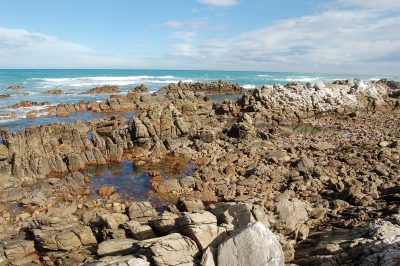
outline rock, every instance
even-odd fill
[[[391,144],[387,141],[381,141],[380,143],[379,141],[379,146],[382,147],[386,147],[390,145]]]
[[[175,220],[179,216],[175,214],[167,211],[164,211],[160,216],[150,221],[149,223],[154,230],[158,235],[165,235],[170,233],[171,232],[176,230]]]
[[[89,226],[83,226],[81,227],[73,227],[62,231],[56,230],[46,230],[34,229],[33,232],[36,241],[41,249],[48,250],[59,250],[66,251],[75,249],[81,246],[89,245],[93,245],[97,244],[96,238],[94,236]]]
[[[243,229],[221,244],[218,248],[217,265],[235,265],[239,266],[256,265],[276,265],[283,266],[285,263],[282,248],[274,234],[261,223],[257,222]]]
[[[304,224],[308,219],[308,214],[306,208],[306,204],[302,201],[295,199],[291,201],[285,199],[277,202],[277,212],[278,210],[280,220],[285,224],[286,229],[290,231],[294,231],[299,230],[302,224]]]
[[[9,260],[15,260],[23,258],[28,256],[36,252],[34,245],[34,241],[22,240],[12,240],[14,241],[7,242],[4,246],[4,253],[5,257]]]
[[[295,167],[299,172],[306,173],[312,173],[312,172],[314,168],[314,162],[310,159],[304,156],[303,156],[295,163]]]
[[[141,241],[139,245],[143,249],[148,249],[148,252],[153,264],[157,266],[163,266],[186,265],[194,265],[196,260],[199,255],[199,252],[195,242],[189,238],[181,235],[177,233],[173,233],[163,237],[157,238]]]
[[[225,236],[226,232],[226,229],[217,226],[217,220],[215,216],[209,212],[205,211],[199,213],[186,213],[181,217],[176,220],[176,226],[178,227],[178,231],[194,240],[197,244],[200,250],[205,250],[209,245],[216,247],[222,240]]]
[[[146,259],[142,258],[135,257],[134,255],[127,255],[123,256],[109,256],[103,257],[95,261],[83,264],[86,266],[150,266],[150,264]]]
[[[115,187],[113,186],[104,186],[99,189],[99,196],[102,197],[109,197],[113,194],[115,193]]]
[[[129,218],[132,220],[140,222],[147,222],[152,219],[154,218],[158,215],[156,211],[152,206],[150,202],[135,202],[130,205],[128,210]]]
[[[63,94],[63,91],[62,90],[52,89],[54,90],[50,90],[43,92],[42,93],[42,94],[47,95],[58,95]]]
[[[217,255],[218,249],[216,248],[208,247],[203,253],[202,258],[200,264],[202,266],[216,266]]]
[[[140,240],[148,239],[156,237],[152,229],[149,225],[143,225],[136,221],[129,221],[123,225],[124,228],[127,233],[127,235],[133,238]]]
[[[0,144],[0,161],[6,160],[9,156],[9,151],[7,147],[3,144]]]
[[[0,98],[7,98],[11,96],[10,94],[0,94]]]
[[[24,86],[16,85],[11,85],[6,88],[9,90],[16,90],[25,89],[25,87]]]
[[[231,202],[225,203],[221,202],[208,206],[207,210],[216,216],[218,220],[218,223],[224,223],[222,224],[232,225],[235,230],[246,227],[250,223],[254,222],[254,219],[249,208],[244,204],[238,204]]]
[[[202,210],[204,209],[203,201],[195,199],[197,200],[179,200],[177,204],[177,207],[180,211],[185,212],[190,212]]]
[[[33,119],[37,118],[37,112],[35,111],[31,111],[26,114],[26,119]]]
[[[82,94],[116,94],[120,93],[120,91],[119,87],[115,86],[111,86],[107,85],[105,86],[97,87],[93,88],[88,91],[87,91]]]
[[[100,243],[97,250],[97,254],[101,256],[112,256],[129,254],[134,252],[138,250],[137,240],[127,238],[125,239],[113,239],[104,241]]]
[[[49,102],[42,102],[26,101],[22,101],[20,102],[15,104],[0,108],[1,109],[19,108],[27,107],[31,107],[46,106],[52,104]]]

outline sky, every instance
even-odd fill
[[[375,74],[400,75],[400,0],[201,0],[112,0],[0,0],[0,68],[99,68],[245,70]]]

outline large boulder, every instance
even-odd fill
[[[218,252],[217,261],[219,266],[226,266],[230,265],[241,266],[284,266],[284,258],[282,248],[275,235],[260,222],[257,222],[241,230],[236,234],[218,246]]]

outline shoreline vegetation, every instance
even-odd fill
[[[137,86],[124,95],[112,95],[121,91],[117,86],[95,87],[85,93],[110,95],[103,101],[85,101],[52,105],[47,102],[23,101],[3,108],[39,108],[27,113],[26,118],[36,122],[44,116],[62,119],[85,113],[105,114],[94,119],[42,124],[14,130],[0,129],[0,265],[22,265],[31,263],[39,265],[245,265],[246,261],[253,261],[253,265],[283,265],[288,262],[298,265],[398,265],[400,261],[400,212],[399,208],[400,148],[400,82],[383,79],[378,81],[340,80],[327,84],[321,82],[301,84],[294,82],[283,85],[267,85],[253,89],[246,89],[235,83],[220,81],[170,84],[153,93],[144,85]],[[125,177],[136,172],[142,177],[140,198],[129,197]],[[0,120],[15,119],[16,113],[1,113]],[[62,90],[47,90],[46,94],[67,97]],[[10,90],[29,90],[16,85],[9,85]],[[94,180],[101,177],[108,182],[93,184]],[[149,201],[156,196],[159,207]],[[237,99],[222,100],[227,94]],[[118,177],[119,183],[112,183],[112,177]]]

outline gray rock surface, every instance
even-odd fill
[[[257,222],[243,229],[221,244],[218,248],[218,255],[217,262],[219,266],[237,265],[238,266],[263,266],[267,265],[274,266],[283,266],[285,262],[284,263],[283,251],[275,235],[260,222]]]

